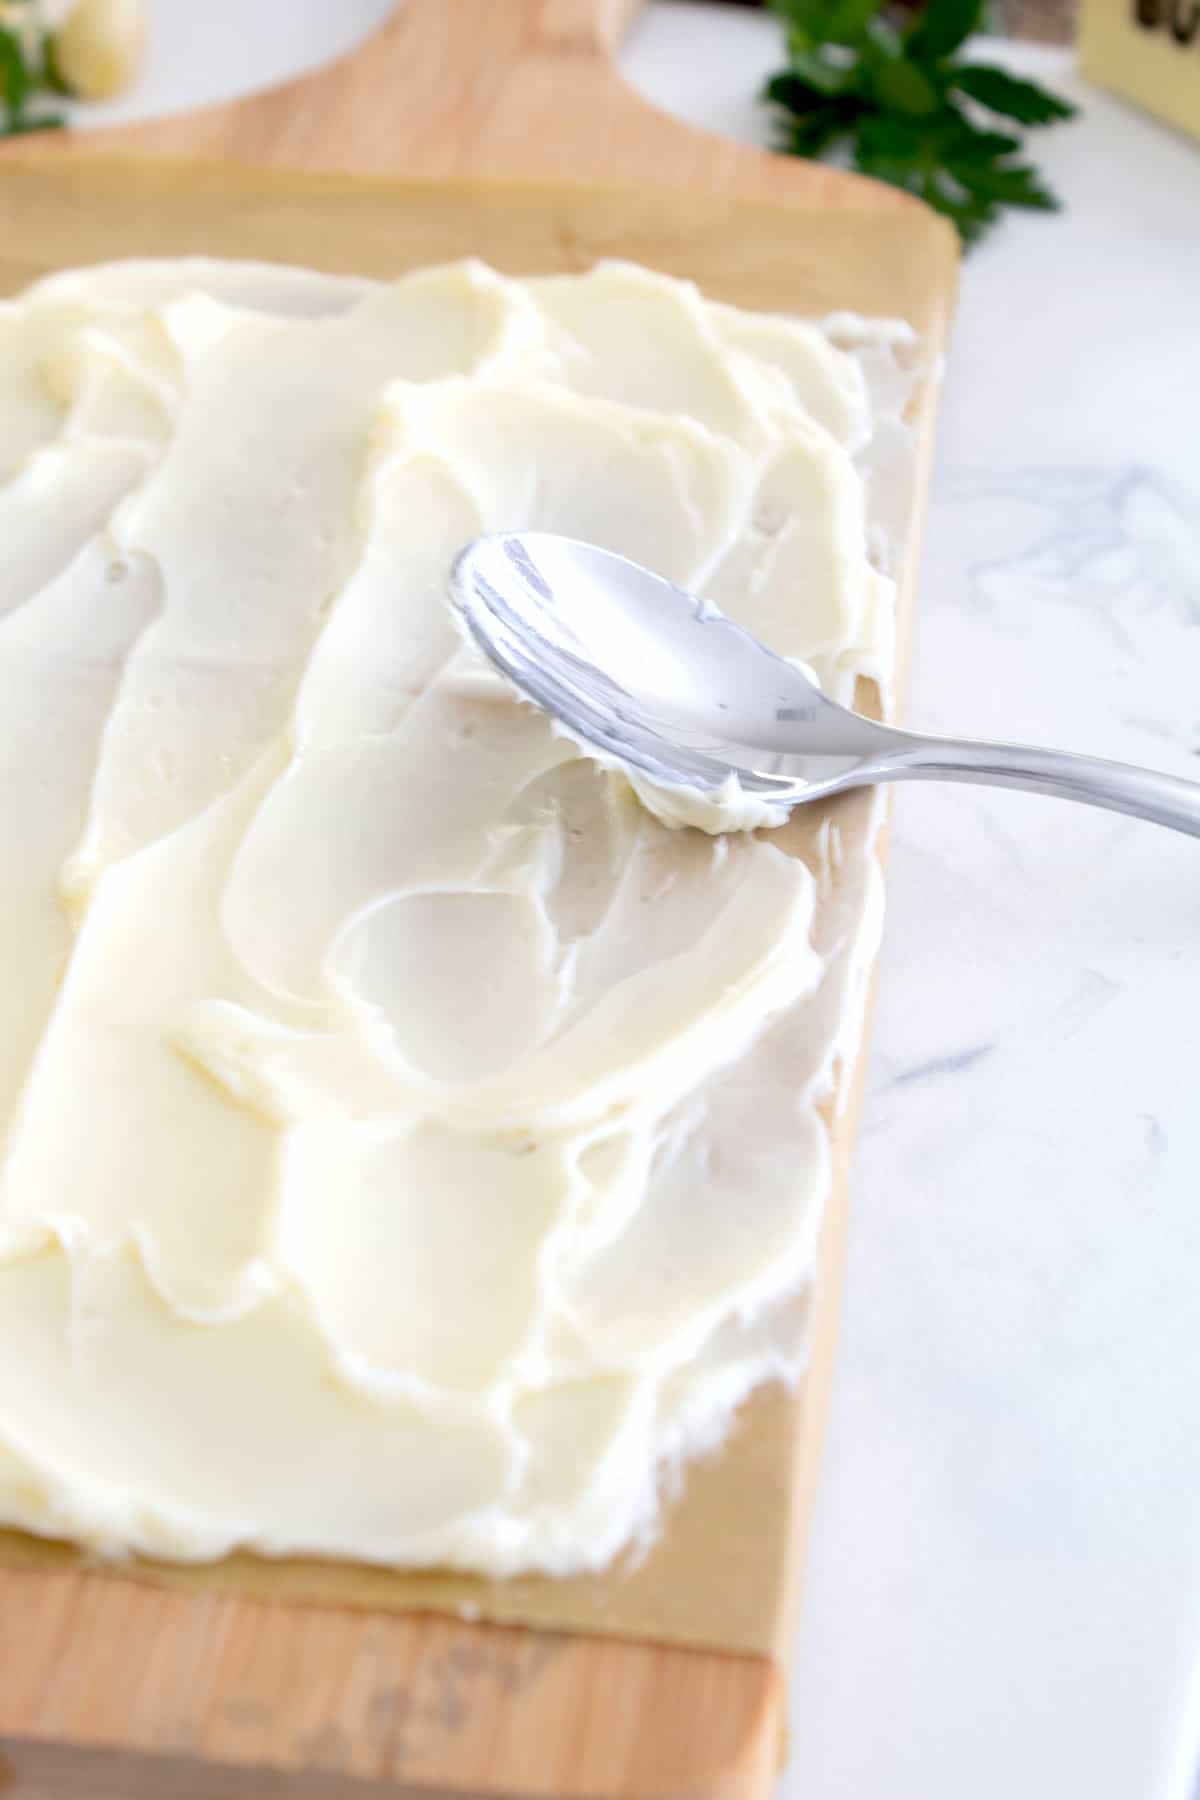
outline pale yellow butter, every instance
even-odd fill
[[[890,660],[893,588],[870,555],[863,476],[884,434],[870,363],[889,364],[897,330],[747,317],[649,271],[613,264],[585,276],[514,281],[469,264],[372,285],[246,265],[132,264],[56,277],[0,309],[0,1121],[0,1522],[117,1550],[196,1560],[244,1547],[505,1572],[596,1568],[654,1523],[659,1471],[718,1439],[747,1391],[802,1366],[798,1313],[829,1170],[817,1104],[855,1033],[878,924],[878,876],[866,868],[867,914],[823,956],[811,943],[815,877],[766,839],[672,831],[495,681],[457,637],[444,589],[454,554],[479,532],[530,527],[597,541],[701,592],[843,697]]]

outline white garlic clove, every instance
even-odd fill
[[[85,99],[100,100],[111,98],[129,87],[136,78],[144,58],[148,31],[146,0],[78,0],[52,41],[55,70],[63,83],[71,92]]]

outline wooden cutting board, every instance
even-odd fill
[[[72,141],[45,139],[0,156],[0,291],[13,291],[61,256],[48,248],[46,221],[70,222],[71,260],[195,252],[297,260],[375,275],[471,253],[514,271],[580,269],[603,255],[624,255],[697,280],[708,293],[748,306],[815,314],[843,307],[910,318],[936,361],[945,342],[956,260],[950,231],[907,197],[842,173],[740,147],[670,121],[631,94],[610,59],[637,0],[410,0],[366,47],[328,70],[255,97],[183,117]],[[766,1794],[781,1756],[786,1681],[776,1656],[322,1604],[283,1604],[224,1589],[163,1588],[63,1564],[0,1571],[0,1793],[30,1800],[77,1796],[222,1800],[224,1796],[422,1794],[747,1797]],[[825,1225],[813,1366],[799,1408],[791,1560],[801,1553],[813,1491],[835,1313],[852,1108],[834,1123],[838,1188]],[[258,180],[236,165],[400,175],[402,183]],[[930,436],[933,381],[920,400],[920,470],[903,587],[907,617]],[[96,151],[214,158],[185,181],[167,165],[98,161]]]

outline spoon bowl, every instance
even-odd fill
[[[796,804],[798,782],[814,797],[846,784],[864,754],[889,734],[829,700],[808,671],[782,658],[714,607],[683,588],[615,553],[549,533],[505,533],[478,539],[459,556],[451,576],[452,592],[465,624],[478,645],[520,691],[543,707],[572,735],[663,787],[718,791],[734,776],[745,793]]]
[[[673,799],[663,816],[720,831],[734,824],[781,824],[792,807],[850,787],[895,780],[929,778],[1023,788],[1138,816],[1200,837],[1200,783],[1055,750],[921,736],[868,719],[827,699],[809,671],[779,656],[709,603],[612,551],[553,534],[527,531],[482,537],[466,547],[451,571],[451,595],[472,638],[511,683],[603,761],[625,766],[651,806],[656,793]],[[753,803],[741,812],[727,804],[731,789]]]

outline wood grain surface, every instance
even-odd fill
[[[89,134],[96,147],[231,158],[264,166],[451,177],[540,177],[693,189],[707,194],[870,211],[914,211],[919,204],[896,190],[843,171],[745,146],[672,120],[631,92],[611,57],[641,0],[407,0],[363,47],[326,69],[264,93],[172,118]],[[24,153],[56,155],[65,142],[60,134],[45,134]]]
[[[0,155],[0,291],[11,291],[59,259],[64,237],[77,263],[126,253],[256,255],[378,274],[472,252],[511,270],[582,268],[601,255],[623,255],[696,279],[709,292],[745,305],[818,314],[837,305],[910,317],[935,359],[944,344],[955,281],[951,232],[905,196],[842,173],[735,146],[665,119],[631,95],[614,72],[610,54],[632,10],[628,0],[411,0],[369,45],[333,68],[250,100],[75,142],[44,139]],[[0,1793],[25,1799],[303,1795],[699,1796],[744,1800],[767,1793],[781,1754],[785,1684],[778,1656],[310,1602],[284,1604],[220,1583],[178,1589],[78,1565],[65,1556],[0,1568]],[[823,1231],[813,1367],[800,1404],[769,1395],[752,1404],[744,1430],[771,1430],[786,1412],[798,1459],[788,1499],[789,1538],[775,1570],[781,1638],[812,1504],[836,1308],[853,1108],[833,1124],[837,1189]],[[934,394],[927,383],[917,421],[920,465],[903,587],[908,616]],[[260,174],[239,166],[403,174],[409,184]],[[97,159],[96,150],[213,158],[203,170]],[[845,832],[866,818],[853,798],[839,803]]]

